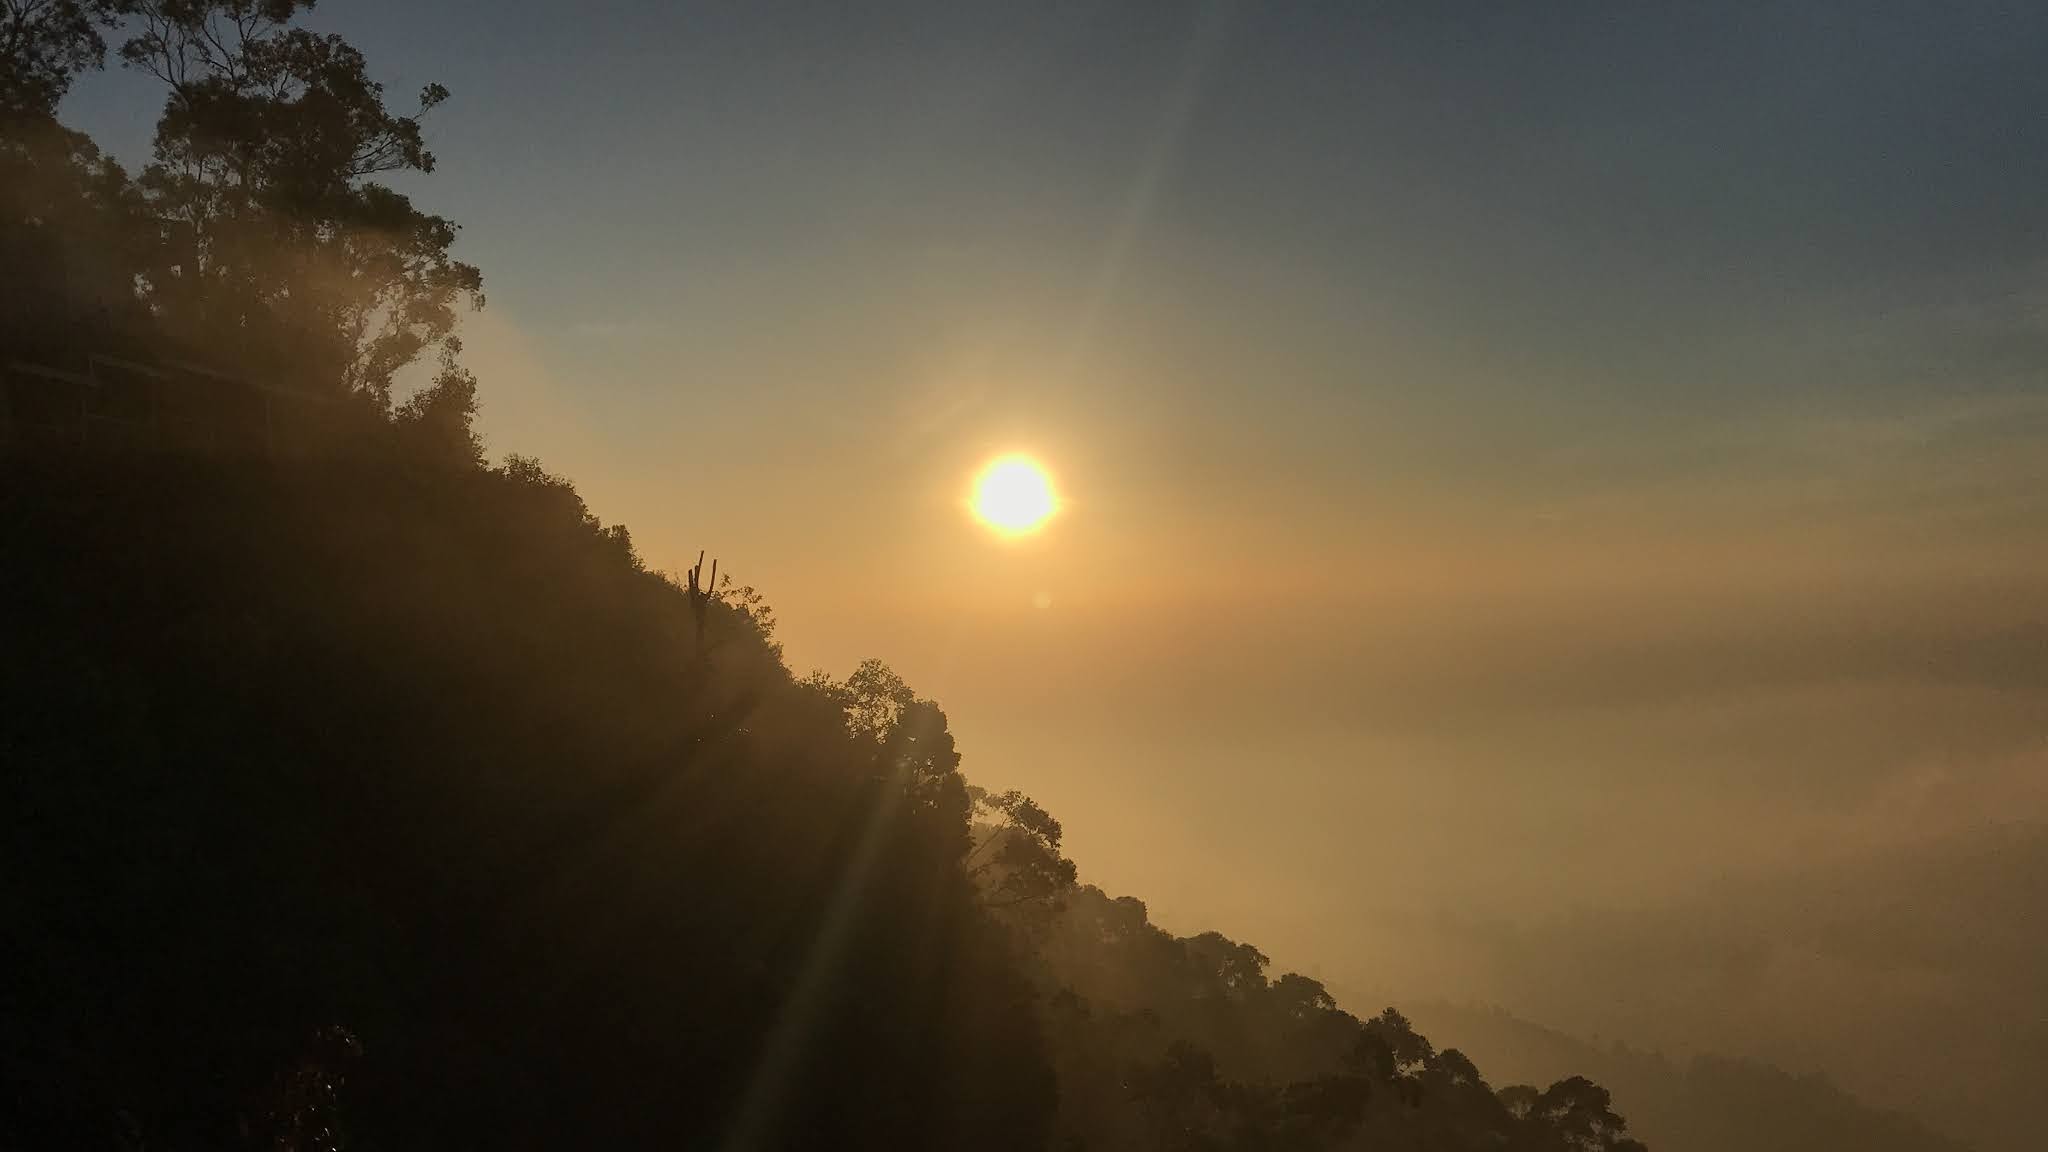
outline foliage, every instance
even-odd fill
[[[7,158],[14,183],[29,188],[95,183],[107,186],[92,201],[119,208],[89,218],[75,210],[60,222],[64,251],[39,255],[44,277],[61,285],[60,302],[72,315],[92,317],[95,341],[137,343],[241,374],[359,397],[381,409],[390,407],[397,374],[432,353],[442,359],[437,385],[459,396],[466,387],[451,337],[463,304],[482,305],[481,272],[452,255],[457,225],[422,211],[378,177],[434,170],[420,118],[450,96],[445,87],[428,85],[413,115],[394,114],[361,53],[337,36],[316,34],[293,23],[310,0],[4,0],[0,33],[10,49],[0,69],[7,102]],[[161,80],[166,95],[150,162],[132,180],[51,119],[58,98],[78,71],[99,65],[115,18],[128,34],[118,52],[125,65]],[[62,198],[45,192],[5,206],[8,229],[51,232],[49,206]]]
[[[1461,1052],[1436,1049],[1394,1008],[1366,1021],[1342,1011],[1320,983],[1295,973],[1268,979],[1268,959],[1255,948],[1212,932],[1179,939],[1150,924],[1143,903],[1084,886],[1070,894],[1038,953],[1042,981],[1059,989],[1048,998],[1047,1026],[1062,1085],[1060,1130],[1072,1146],[1208,1149],[1510,1149],[1531,1152],[1640,1152],[1602,1089],[1579,1078],[1545,1088],[1509,1087],[1496,1094]]]
[[[159,244],[144,277],[147,297],[160,322],[198,343],[262,340],[274,364],[320,365],[345,387],[388,402],[394,373],[451,334],[460,298],[480,300],[481,274],[450,255],[456,225],[415,209],[406,197],[371,179],[387,173],[434,170],[419,118],[449,97],[441,85],[426,86],[414,116],[393,115],[359,52],[336,35],[318,35],[290,23],[310,0],[128,0],[138,30],[120,48],[123,61],[162,80],[170,92],[156,135],[154,160],[140,176]]]
[[[1044,914],[1056,911],[1060,900],[1074,884],[1078,872],[1073,862],[1061,855],[1061,824],[1033,800],[1014,790],[994,795],[981,788],[968,789],[976,815],[989,821],[978,827],[977,843],[967,862],[969,873],[983,890],[990,907],[996,911],[1019,909],[1011,918],[1015,923],[1038,926]],[[1035,916],[1019,908],[1033,904]]]
[[[76,74],[98,65],[106,51],[102,31],[112,20],[115,5],[109,0],[0,0],[0,119],[12,121],[20,118],[52,116]]]

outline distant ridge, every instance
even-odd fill
[[[1419,1027],[1441,1043],[1459,1047],[1493,1073],[1515,1080],[1542,1082],[1551,1074],[1583,1074],[1599,1081],[1627,1103],[1631,1128],[1658,1152],[1813,1152],[1827,1148],[1865,1152],[1967,1152],[1972,1146],[1933,1132],[1913,1116],[1865,1104],[1820,1075],[1795,1075],[1758,1061],[1712,1055],[1677,1059],[1619,1044],[1604,1046],[1512,1015],[1499,1008],[1428,1001],[1404,1006]]]

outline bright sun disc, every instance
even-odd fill
[[[1004,534],[1019,535],[1037,530],[1057,511],[1058,503],[1049,477],[1039,465],[1027,457],[1013,455],[1000,458],[990,463],[976,479],[971,502],[974,514],[987,525]]]

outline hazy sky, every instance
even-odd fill
[[[1146,898],[1172,928],[1222,927],[1311,972],[1400,986],[1403,948],[1373,926],[1417,909],[1482,920],[1665,901],[1716,881],[2048,815],[2048,7],[1982,3],[896,3],[883,5],[448,3],[324,4],[312,23],[349,34],[400,94],[437,79],[455,93],[429,124],[441,171],[406,188],[464,225],[461,254],[483,266],[491,305],[465,327],[492,450],[539,454],[665,568],[709,550],[777,607],[792,663],[840,672],[875,654],[946,705],[975,781],[1033,792],[1064,820],[1085,877]],[[1049,532],[1020,544],[997,543],[960,508],[974,468],[1000,450],[1029,450],[1050,465],[1070,503]],[[127,157],[140,156],[150,118],[116,104],[138,81],[114,72],[81,86],[64,114]]]

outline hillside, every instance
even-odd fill
[[[851,727],[838,695],[791,680],[763,629],[742,609],[713,599],[699,628],[688,593],[639,568],[622,533],[598,528],[568,488],[527,466],[467,473],[356,466],[209,466],[174,460],[8,470],[5,503],[5,850],[8,1130],[28,1146],[81,1146],[119,1120],[160,1146],[233,1146],[332,1123],[402,1146],[696,1143],[761,1120],[711,1104],[750,1096],[787,1132],[885,1133],[899,1146],[957,1146],[966,1131],[995,1126],[1030,1148],[1051,1095],[1025,986],[956,867],[968,808],[941,717],[916,702],[872,701],[877,728]],[[305,1099],[308,1078],[336,1099]]]

